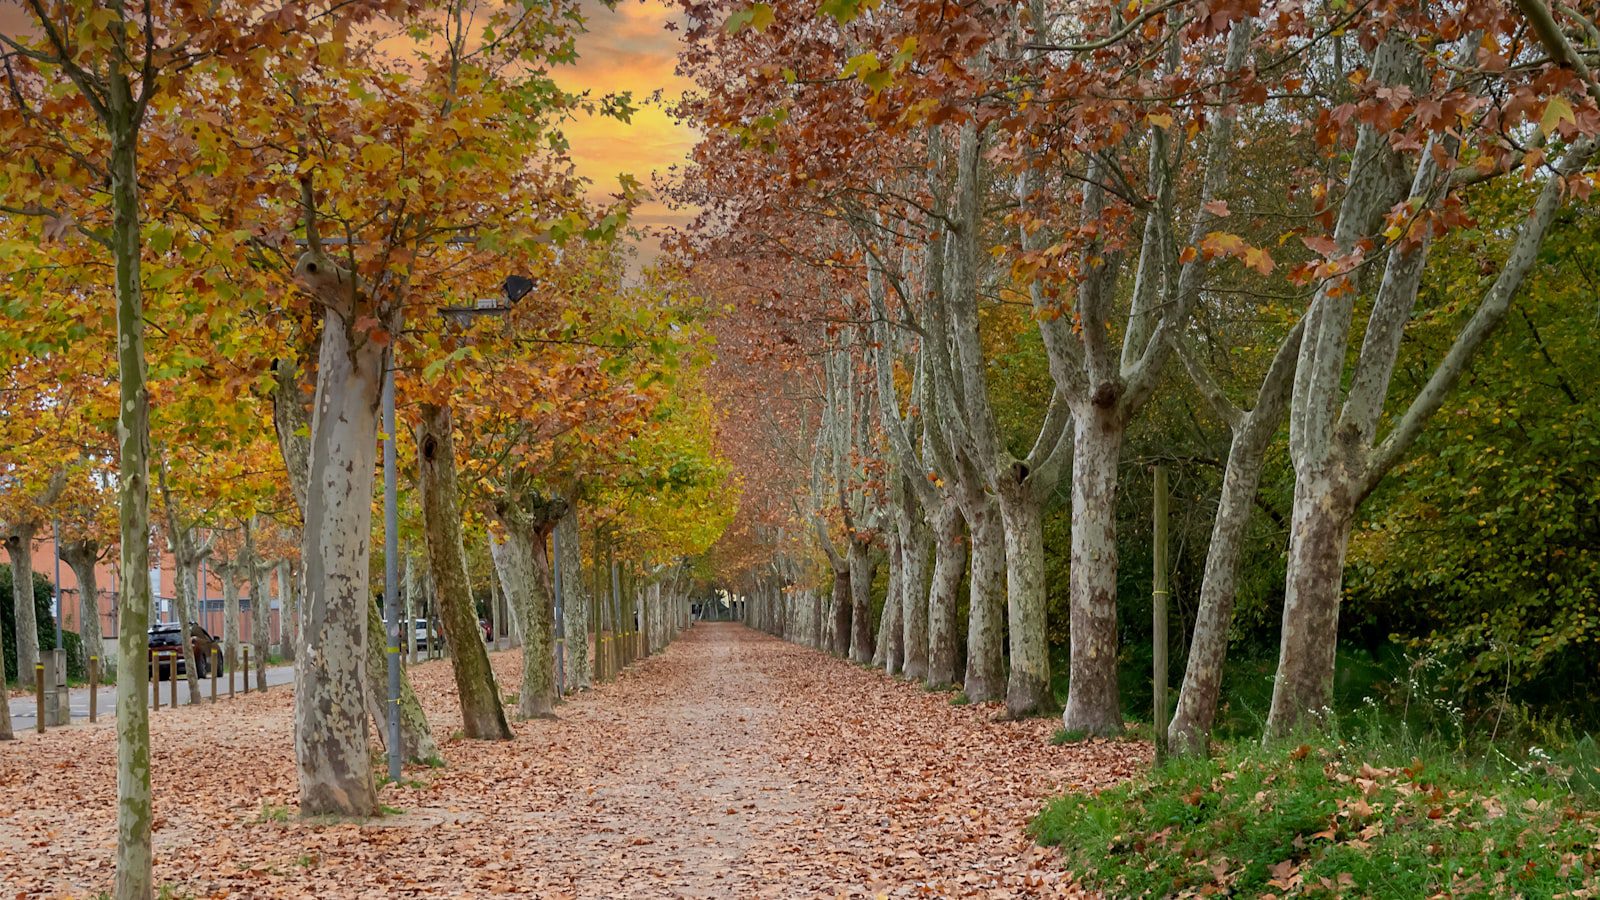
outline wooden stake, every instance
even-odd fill
[[[243,691],[247,696],[250,691],[250,645],[244,643],[241,647],[242,652],[243,684]]]
[[[1164,759],[1167,754],[1168,622],[1168,477],[1166,467],[1159,465],[1154,468],[1153,565],[1153,722],[1154,741],[1157,759]]]
[[[221,661],[221,656],[220,649],[213,645],[211,649],[209,673],[210,675],[210,702],[214,703],[217,699],[218,681],[217,669]]]
[[[88,676],[89,684],[89,723],[94,723],[97,718],[97,691],[99,672],[99,657],[95,655],[90,655]]]
[[[150,654],[150,677],[152,701],[152,710],[160,710],[160,700],[159,689],[160,685],[159,676],[159,663],[162,653],[158,652]]]
[[[176,664],[182,657],[181,652],[176,652],[169,655],[170,663],[169,662],[170,707],[174,709],[178,706],[178,674],[176,670]]]

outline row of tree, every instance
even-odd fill
[[[1174,748],[1203,753],[1215,721],[1249,524],[1268,456],[1286,452],[1292,476],[1278,661],[1266,731],[1274,736],[1321,724],[1330,710],[1346,554],[1361,505],[1405,459],[1509,312],[1571,204],[1587,210],[1600,114],[1593,15],[1532,0],[1498,3],[1051,2],[979,7],[950,3],[755,3],[689,1],[683,67],[702,90],[683,109],[706,132],[678,195],[705,210],[680,243],[708,289],[744,305],[722,323],[728,402],[739,403],[757,368],[782,371],[782,403],[766,391],[733,448],[742,471],[776,472],[746,500],[722,552],[746,573],[757,621],[938,686],[959,681],[972,701],[1003,700],[1012,716],[1052,707],[1043,512],[1058,490],[1070,497],[1065,729],[1090,735],[1120,731],[1117,509],[1129,434],[1164,397],[1192,396],[1228,433],[1182,687],[1168,736]],[[879,559],[889,568],[876,630],[871,587]],[[964,670],[957,611],[967,582]],[[1021,358],[1043,359],[1036,381],[1004,382],[1033,371]]]
[[[703,379],[710,357],[698,301],[666,274],[629,282],[620,242],[640,187],[624,175],[616,193],[597,202],[573,171],[559,124],[579,112],[628,116],[629,98],[574,95],[557,88],[550,69],[571,60],[584,17],[565,5],[363,0],[292,5],[29,2],[27,26],[1,36],[0,239],[5,272],[0,460],[0,512],[23,568],[44,522],[60,521],[68,554],[82,547],[84,591],[94,591],[93,559],[117,553],[118,899],[151,897],[151,806],[146,651],[151,543],[164,540],[177,561],[182,622],[193,622],[198,569],[209,559],[242,565],[261,599],[268,570],[292,586],[285,610],[295,667],[295,746],[302,813],[366,816],[378,811],[371,742],[384,717],[384,627],[374,600],[373,512],[381,439],[405,462],[407,527],[436,597],[469,738],[512,737],[479,631],[465,546],[486,543],[523,652],[519,713],[550,716],[555,701],[554,642],[564,633],[569,680],[580,686],[592,679],[590,608],[614,636],[645,630],[652,650],[686,624],[687,558],[713,542],[731,514]],[[402,744],[411,760],[439,755],[409,685],[402,686]],[[605,573],[625,559],[629,591],[585,591]],[[378,410],[386,388],[397,396],[401,420],[383,435]],[[553,622],[552,590],[563,583],[564,622]],[[19,634],[31,635],[32,604],[19,607]],[[553,570],[552,540],[561,541],[564,573]]]

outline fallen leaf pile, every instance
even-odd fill
[[[558,720],[515,723],[515,741],[495,743],[449,739],[461,726],[447,662],[417,664],[410,671],[446,757],[445,768],[408,767],[405,782],[381,789],[389,814],[366,823],[308,823],[296,819],[290,688],[153,714],[156,881],[181,897],[843,897],[914,896],[1016,897],[1076,895],[1053,850],[1034,847],[1024,830],[1046,797],[1065,791],[1097,789],[1129,777],[1147,763],[1148,746],[1125,741],[1050,746],[1054,720],[996,721],[999,706],[951,706],[947,697],[730,624],[693,627],[665,652],[560,706]],[[0,745],[0,897],[85,897],[108,889],[114,868],[115,745],[113,728],[104,720]],[[514,690],[521,660],[515,650],[493,656],[502,691]]]

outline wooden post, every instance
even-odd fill
[[[159,710],[160,706],[159,677],[161,652],[157,651],[150,654],[150,676],[152,703],[152,710]]]
[[[242,660],[243,692],[247,695],[250,691],[250,644],[241,644],[242,656]]]
[[[217,669],[221,663],[221,653],[219,648],[214,645],[211,647],[209,672],[210,678],[210,702],[214,703],[217,699],[218,681]]]
[[[91,655],[89,661],[88,679],[89,683],[89,723],[94,723],[97,718],[97,689],[99,673],[99,656]]]
[[[46,730],[45,673],[45,668],[42,662],[35,665],[36,683],[36,731],[41,734]]]
[[[1154,470],[1153,563],[1153,733],[1157,759],[1164,759],[1167,754],[1168,629],[1168,476],[1165,466],[1157,465]]]
[[[229,693],[230,700],[235,697],[235,679],[237,666],[232,664],[230,660],[227,670]]]
[[[169,682],[170,688],[170,707],[174,709],[178,708],[178,674],[176,670],[177,662],[182,659],[182,652],[178,651],[170,654]],[[180,636],[187,630],[180,631]]]

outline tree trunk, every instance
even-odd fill
[[[1356,504],[1347,478],[1339,471],[1323,470],[1297,474],[1291,529],[1279,662],[1267,724],[1267,738],[1284,737],[1306,724],[1322,725],[1331,711],[1333,678],[1343,567]]]
[[[37,524],[33,522],[20,522],[13,526],[13,534],[6,539],[5,544],[12,571],[15,642],[18,665],[18,680],[21,685],[31,685],[39,658],[38,625],[35,611],[33,591],[32,547],[37,531]]]
[[[61,556],[73,571],[79,592],[79,614],[78,631],[86,657],[92,655],[101,657],[102,673],[104,665],[96,567],[100,553],[99,544],[89,541],[79,541],[63,544]]]
[[[971,560],[967,649],[967,663],[963,691],[970,702],[985,702],[1003,699],[1005,688],[1003,649],[1003,603],[1005,564],[1004,529],[996,503],[987,498],[967,513],[971,536],[970,546]]]
[[[436,764],[442,757],[440,749],[432,736],[429,724],[408,678],[402,677],[400,689],[401,752],[405,762],[421,764]],[[385,703],[388,689],[386,653],[387,649],[386,641],[368,641],[367,660],[367,695],[375,732],[380,738],[379,744],[387,744],[387,711]],[[385,632],[378,603],[368,603],[368,635],[383,635]]]
[[[113,248],[117,310],[119,395],[117,437],[119,452],[118,478],[120,569],[124,576],[119,622],[116,709],[118,748],[117,868],[113,892],[114,900],[148,900],[153,892],[151,828],[150,753],[148,714],[143,704],[148,693],[148,629],[151,594],[149,582],[149,413],[143,333],[144,314],[140,270],[142,244],[137,179],[137,128],[130,80],[113,61],[109,84],[112,101],[107,126],[111,147],[109,170],[113,210]]]
[[[256,689],[264,692],[267,688],[266,668],[269,656],[269,630],[271,598],[268,589],[267,573],[269,569],[253,558],[249,570],[251,581],[252,624],[251,633],[252,654],[255,664]]]
[[[418,450],[418,482],[428,556],[438,590],[442,629],[451,652],[452,666],[466,737],[477,740],[510,740],[513,736],[506,719],[485,647],[465,567],[451,413],[447,407],[423,403],[416,439]]]
[[[1207,554],[1185,675],[1168,733],[1169,753],[1203,755],[1207,752],[1221,689],[1236,592],[1238,572],[1245,534],[1260,477],[1267,440],[1255,440],[1256,433],[1265,429],[1270,440],[1271,428],[1250,430],[1248,426],[1234,433]]]
[[[959,652],[957,643],[958,611],[958,593],[966,567],[968,551],[964,539],[964,521],[959,506],[951,500],[945,500],[937,513],[933,522],[934,568],[928,591],[928,666],[925,683],[932,688],[943,688],[955,685],[958,677]]]
[[[842,658],[849,658],[852,617],[852,604],[851,573],[846,567],[835,570],[832,597],[831,636],[832,652]]]
[[[1003,526],[1007,577],[1007,605],[1010,664],[1006,696],[1007,714],[1015,719],[1051,711],[1055,704],[1050,688],[1046,596],[1044,581],[1044,554],[1041,505],[1026,486],[1007,476],[1001,483],[1007,488],[1001,493],[1000,508]]]
[[[304,815],[372,816],[378,809],[365,707],[372,500],[377,460],[377,412],[386,352],[367,335],[355,333],[354,323],[330,308],[325,320],[319,357],[317,393],[311,435],[302,557],[306,572],[306,593],[301,615],[301,653],[295,669],[295,744],[301,811]],[[303,259],[299,269],[320,265]]]
[[[280,601],[280,655],[287,661],[292,663],[296,653],[296,644],[293,624],[296,619],[295,611],[297,606],[295,600],[296,590],[290,564],[287,560],[280,560],[277,565],[277,578]]]
[[[871,589],[874,571],[868,544],[851,538],[848,547],[848,563],[850,575],[850,603],[851,611],[850,658],[857,663],[870,664],[874,653],[871,608]]]
[[[1117,553],[1115,521],[1118,468],[1124,430],[1114,411],[1094,406],[1074,411],[1073,495],[1070,576],[1070,677],[1063,726],[1069,732],[1093,735],[1114,735],[1122,730],[1117,665]]]
[[[200,560],[185,552],[184,557],[176,567],[176,585],[178,593],[178,608],[180,620],[181,648],[190,705],[197,705],[203,702],[199,685],[199,662],[194,656],[191,626],[198,623],[198,588]],[[168,676],[176,678],[178,673],[171,671]],[[179,555],[175,550],[174,557],[177,562]],[[188,535],[180,539],[188,542]]]
[[[237,669],[240,658],[238,650],[239,634],[240,601],[236,577],[236,571],[233,566],[218,563],[215,567],[222,581],[224,606],[223,613],[223,654],[226,670],[233,671]]]
[[[874,657],[874,665],[882,665],[886,674],[892,677],[898,675],[903,664],[904,645],[901,600],[903,594],[902,577],[902,543],[897,530],[891,530],[889,538],[889,575]]]
[[[915,513],[902,517],[901,615],[903,628],[901,641],[903,649],[902,675],[908,680],[921,681],[927,678],[929,667],[929,611],[928,569],[933,537],[925,525]]]
[[[582,569],[581,534],[577,505],[574,500],[568,513],[556,525],[562,546],[562,584],[566,595],[563,599],[566,671],[568,684],[574,690],[590,689],[594,680],[587,638],[589,627],[589,601]]]
[[[524,719],[554,717],[555,690],[552,651],[553,611],[538,559],[538,545],[543,540],[535,531],[506,522],[507,533],[504,539],[491,538],[491,554],[505,594],[512,608],[521,635],[523,659],[522,682],[517,713]]]

